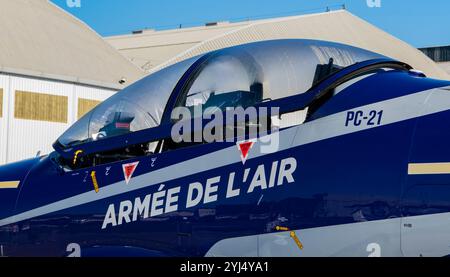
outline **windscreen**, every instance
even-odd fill
[[[164,109],[169,98],[175,86],[186,70],[195,62],[196,58],[192,58],[157,72],[141,80],[110,97],[78,121],[61,136],[58,140],[63,146],[71,146],[114,136],[123,135],[128,133],[156,127],[160,125]]]

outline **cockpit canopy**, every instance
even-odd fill
[[[378,54],[351,46],[330,42],[310,40],[274,40],[253,43],[220,50],[205,55],[192,58],[154,73],[119,92],[105,101],[78,121],[58,139],[60,145],[67,147],[156,127],[161,124],[165,111],[171,112],[173,107],[166,107],[172,94],[178,94],[177,106],[192,107],[199,104],[207,108],[222,108],[239,105],[243,106],[265,101],[278,99],[306,92],[316,83],[344,67],[366,60],[384,58]],[[197,72],[193,72],[188,86],[182,86],[181,90],[175,92],[175,87],[182,77],[199,59],[204,59]]]

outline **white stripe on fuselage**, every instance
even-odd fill
[[[298,230],[294,230],[304,247],[300,250],[290,235],[290,231],[284,232],[278,232],[274,229],[272,233],[263,233],[251,236],[230,238],[219,241],[210,248],[206,255],[208,257],[330,257],[349,257],[353,256],[372,257],[374,253],[371,245],[378,245],[378,257],[422,256],[442,257],[450,254],[448,243],[450,239],[450,213],[445,213],[370,221],[365,221],[363,211],[359,222]]]
[[[278,134],[272,134],[272,136],[280,135],[281,140],[278,151],[280,151],[331,138],[375,128],[411,119],[444,111],[450,110],[450,92],[440,89],[432,89],[352,109],[365,111],[378,110],[384,110],[382,125],[376,126],[345,126],[348,111],[338,113],[282,131]],[[127,186],[124,181],[118,182],[105,187],[98,194],[94,191],[84,193],[37,208],[0,220],[0,227],[74,207],[159,184],[232,164],[241,162],[240,157],[234,146],[176,164],[133,178],[133,184]],[[260,147],[255,145],[254,150],[249,155],[248,160],[267,155],[267,153],[260,153]],[[432,102],[428,101],[433,94]],[[293,142],[287,139],[293,137]]]

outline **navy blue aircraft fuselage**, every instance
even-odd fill
[[[150,75],[109,98],[73,125],[54,144],[55,151],[49,155],[0,167],[0,247],[2,256],[264,256],[450,256],[450,86],[450,82],[427,78],[404,63],[361,49],[331,42],[307,40],[275,40],[248,44],[216,51],[178,63]],[[183,107],[192,112],[198,107],[216,108],[225,114],[228,108],[278,109],[277,115],[267,120],[270,130],[254,139],[236,136],[227,142],[177,142],[173,130],[179,121],[173,119],[173,110]],[[193,123],[192,134],[200,130]]]

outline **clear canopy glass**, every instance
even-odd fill
[[[115,136],[138,131],[159,126],[167,102],[178,81],[189,67],[195,62],[196,58],[193,58],[169,67],[148,76],[110,97],[87,114],[78,121],[61,136],[58,140],[63,146],[71,146],[101,139],[107,137]]]
[[[366,50],[346,45],[330,42],[310,40],[274,40],[248,44],[220,50],[206,60],[204,65],[182,97],[184,103],[177,103],[183,106],[205,105],[209,107],[220,107],[226,105],[252,101],[273,100],[305,92],[316,83],[340,69],[362,61],[384,57]],[[154,73],[112,96],[82,118],[59,138],[59,142],[65,146],[70,146],[100,139],[107,137],[115,136],[159,126],[168,100],[176,84],[187,70],[199,57],[195,57]]]

